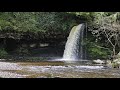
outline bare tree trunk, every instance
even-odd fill
[[[113,58],[115,58],[116,53],[115,46],[113,48]]]

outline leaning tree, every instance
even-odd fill
[[[93,21],[89,24],[89,30],[93,32],[91,33],[97,37],[103,37],[104,35],[104,40],[106,41],[106,45],[111,45],[112,51],[112,53],[113,51],[112,56],[115,57],[115,55],[119,52],[120,46],[120,22],[119,18],[120,14],[119,12],[108,13],[104,12],[96,12],[94,13],[94,17]],[[97,38],[98,40],[102,38]],[[117,50],[118,52],[116,52]]]

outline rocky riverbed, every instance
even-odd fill
[[[0,62],[0,77],[3,78],[120,78],[120,69],[116,69],[106,68],[105,66],[99,65],[86,65],[70,64],[65,64],[64,62],[50,61],[44,61],[42,62]]]

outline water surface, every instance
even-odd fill
[[[84,64],[86,63],[83,64],[79,62],[70,63],[66,63],[61,61],[43,61],[39,62],[0,62],[0,77],[5,78],[120,78],[120,69],[116,69],[106,68],[105,66],[99,65],[93,65],[89,63]]]

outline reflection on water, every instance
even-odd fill
[[[77,60],[75,61],[63,59],[54,59],[52,60],[46,60],[48,61],[52,62],[50,61],[55,62],[62,62],[67,65],[67,64],[70,65],[96,65],[92,63],[94,62],[91,60]]]

